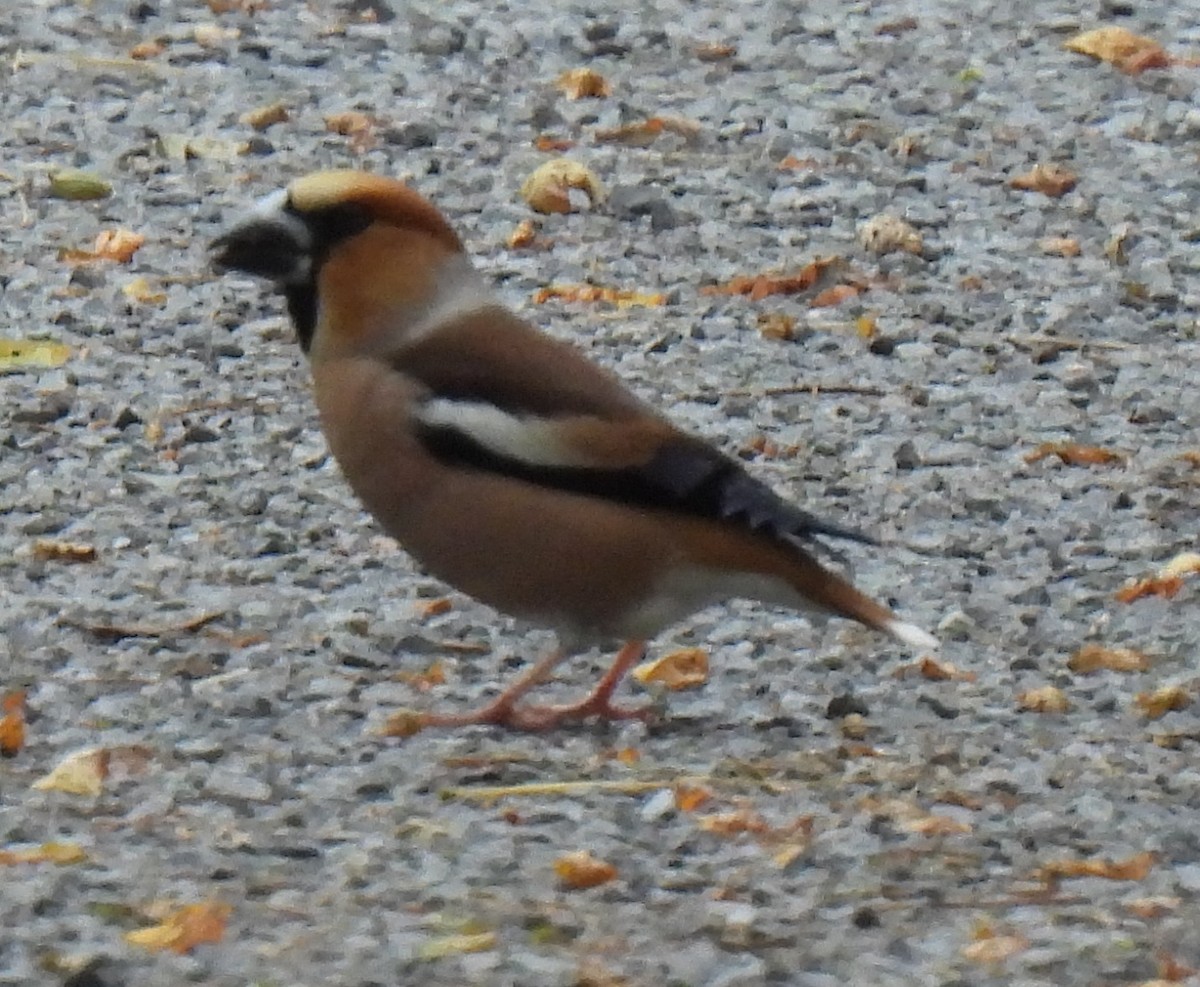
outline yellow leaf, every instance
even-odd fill
[[[1170,58],[1159,43],[1148,37],[1137,35],[1123,27],[1109,25],[1081,33],[1068,39],[1063,45],[1066,50],[1092,57],[1100,61],[1112,64],[1126,72],[1135,73],[1151,68],[1167,67],[1170,63]]]
[[[536,169],[524,182],[520,191],[521,196],[531,208],[540,213],[569,213],[575,210],[568,194],[572,189],[584,192],[590,204],[595,205],[604,199],[604,189],[595,174],[581,164],[570,159],[560,157],[547,161]]]
[[[574,285],[553,285],[540,289],[534,293],[532,300],[534,304],[543,304],[552,299],[573,302],[606,302],[621,308],[637,306],[642,307],[656,307],[665,304],[666,296],[661,293],[647,293],[601,286],[584,284]]]
[[[223,938],[232,907],[218,902],[209,902],[184,906],[174,911],[157,925],[126,933],[124,938],[129,943],[151,951],[172,951],[181,955],[189,952],[198,945],[218,943]]]
[[[68,168],[55,171],[49,176],[50,186],[50,194],[55,197],[73,201],[83,201],[100,199],[112,196],[112,185],[95,174],[78,169]]]
[[[60,366],[71,356],[71,349],[65,345],[45,340],[24,340],[0,339],[0,372],[28,367],[39,367],[50,368]]]
[[[139,276],[123,286],[122,293],[131,301],[137,303],[160,305],[166,302],[168,297],[167,293],[163,291],[155,291],[145,277]]]
[[[496,948],[496,937],[494,932],[486,931],[481,933],[448,935],[428,940],[418,950],[419,959],[430,961],[456,955],[488,951]]]
[[[677,690],[700,687],[706,683],[708,674],[708,656],[706,651],[700,648],[686,648],[665,655],[656,660],[640,664],[632,670],[631,676],[644,686],[653,683],[660,684],[671,690]]]
[[[1114,880],[1135,881],[1143,880],[1150,873],[1156,860],[1155,853],[1148,851],[1144,851],[1123,860],[1113,860],[1102,858],[1052,861],[1039,868],[1035,874],[1036,879],[1046,882],[1064,878],[1089,877],[1096,877]]]
[[[70,755],[58,764],[51,772],[31,783],[34,789],[44,791],[58,791],[70,794],[95,798],[102,794],[104,780],[108,774],[110,756],[108,750],[101,748],[88,748]]]
[[[83,862],[87,860],[87,853],[75,843],[48,842],[38,847],[22,850],[0,850],[0,865],[51,863],[62,866]]]

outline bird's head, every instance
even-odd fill
[[[274,281],[284,293],[302,348],[311,355],[315,344],[326,349],[383,345],[437,308],[446,306],[446,295],[460,295],[475,279],[460,240],[444,216],[427,200],[398,180],[361,171],[337,170],[312,173],[265,197],[212,244],[214,264],[221,269],[242,271]]]

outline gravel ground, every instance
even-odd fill
[[[1069,34],[1112,18],[1191,58],[1200,53],[1200,8],[1186,2],[838,3],[645,2],[636,17],[574,2],[398,4],[376,24],[322,2],[213,14],[204,3],[45,0],[2,7],[0,336],[45,336],[72,347],[65,366],[0,376],[0,626],[7,640],[0,687],[28,689],[28,743],[0,766],[0,851],[58,841],[83,847],[87,861],[0,868],[0,984],[60,984],[89,960],[99,965],[73,984],[369,985],[1123,984],[1184,977],[1200,962],[1199,707],[1147,720],[1134,696],[1167,684],[1197,692],[1197,588],[1121,605],[1114,591],[1194,545],[1199,513],[1196,446],[1200,104],[1194,65],[1129,76],[1060,49]],[[456,594],[446,612],[427,606],[447,591],[415,569],[360,511],[323,447],[299,354],[277,300],[249,281],[208,272],[206,242],[251,199],[319,166],[361,166],[407,177],[447,211],[511,303],[613,367],[683,423],[734,451],[764,435],[780,449],[752,467],[834,519],[849,518],[908,548],[852,552],[859,583],[946,638],[945,658],[972,677],[935,681],[903,670],[911,657],[862,629],[736,605],[699,615],[656,646],[703,645],[713,658],[707,686],[666,696],[660,726],[589,726],[531,738],[482,729],[385,739],[378,728],[398,708],[473,704],[548,642]],[[540,132],[566,137],[612,193],[605,207],[541,221],[542,250],[508,249]],[[802,298],[712,298],[701,285],[839,254],[876,286],[841,307],[811,310]],[[212,900],[233,906],[223,940],[183,954],[147,951],[123,938],[170,907]],[[668,294],[661,309],[530,302],[539,286],[585,281]],[[98,798],[30,788],[70,753],[108,748],[112,770]],[[656,115],[688,117],[704,129],[692,142],[669,133],[647,148],[596,143],[594,131]],[[922,255],[867,253],[857,229],[884,210],[909,219],[925,240]],[[121,226],[148,238],[130,264],[67,265],[56,255]],[[1148,671],[1075,675],[1065,662],[1086,641],[1146,652]],[[617,879],[587,891],[562,888],[553,862],[581,848],[616,865]],[[113,183],[110,199],[73,203],[48,196],[50,170],[85,167]],[[1124,452],[1123,462],[1085,467],[1025,458],[1042,443],[1067,440]],[[1041,161],[1077,171],[1078,187],[1057,199],[1006,183]],[[552,88],[563,69],[593,66],[613,83],[611,98],[570,102]],[[1130,862],[1123,873],[1043,883],[1037,871],[1058,861]],[[87,565],[35,557],[38,538],[95,546]],[[354,109],[376,119],[366,140],[330,133],[323,118]],[[605,781],[552,793],[476,798],[482,786]],[[1023,712],[1019,694],[1057,685],[1069,712]],[[670,789],[688,775],[713,792],[708,804],[682,812]],[[279,99],[291,117],[257,134],[238,116]],[[585,689],[602,660],[592,655],[564,668],[558,689]],[[761,313],[794,315],[795,340],[764,338]],[[157,37],[166,49],[141,65],[112,60]],[[122,290],[137,276],[165,298],[133,303]],[[1044,254],[1046,237],[1076,238],[1080,257]],[[695,45],[726,42],[737,55],[705,62]],[[447,681],[422,692],[422,674],[438,661]],[[877,315],[877,339],[854,331],[861,314]]]

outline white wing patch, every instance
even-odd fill
[[[427,427],[453,429],[496,455],[537,467],[586,468],[595,465],[584,453],[573,449],[562,440],[560,423],[552,419],[515,415],[489,403],[434,398],[421,404],[417,418]]]

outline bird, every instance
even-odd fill
[[[839,557],[826,540],[878,543],[858,530],[820,519],[780,495],[713,444],[678,427],[579,349],[542,331],[508,307],[473,263],[453,226],[436,206],[403,181],[357,169],[308,173],[261,199],[213,241],[214,268],[265,278],[280,290],[311,373],[313,395],[327,444],[351,489],[384,530],[428,573],[503,614],[555,632],[558,644],[491,700],[468,712],[423,712],[412,729],[485,724],[525,731],[545,731],[571,721],[650,719],[653,707],[617,705],[612,696],[628,671],[643,659],[650,639],[700,609],[736,599],[847,618],[889,635],[912,650],[937,650],[938,639],[860,591],[825,559]],[[534,704],[526,695],[570,655],[619,642],[614,660],[589,694],[572,704]]]

